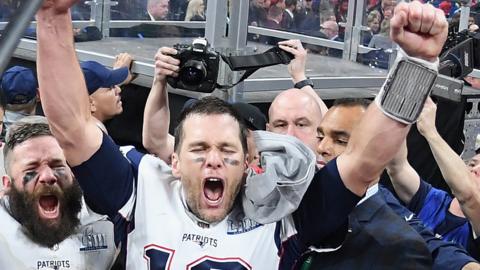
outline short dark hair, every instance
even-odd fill
[[[336,99],[333,104],[332,107],[351,107],[360,106],[364,108],[366,110],[371,103],[371,100],[363,98],[339,98],[341,99]]]
[[[53,136],[49,127],[48,123],[23,123],[19,124],[16,124],[10,127],[9,131],[5,139],[4,154],[4,164],[5,170],[8,174],[10,170],[10,155],[14,148],[18,145],[30,139],[42,136]]]
[[[297,0],[285,0],[285,5],[286,7],[295,6],[297,5]]]
[[[239,136],[244,153],[248,152],[247,151],[247,133],[248,131],[242,119],[238,113],[232,106],[232,105],[218,98],[208,96],[210,97],[205,97],[195,102],[192,106],[187,108],[183,110],[179,118],[179,123],[176,128],[174,133],[175,141],[174,150],[177,154],[179,150],[180,150],[184,135],[183,126],[186,118],[190,115],[196,114],[203,115],[219,115],[224,114],[229,115],[235,119],[238,122],[240,131]]]

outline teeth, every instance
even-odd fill
[[[206,180],[213,182],[217,182],[222,180],[218,178],[217,178],[209,178]]]

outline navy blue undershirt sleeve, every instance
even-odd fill
[[[131,165],[125,157],[123,156],[118,147],[108,135],[104,134],[101,145],[97,152],[90,157],[90,159],[79,165],[72,168],[73,171],[84,193],[84,197],[87,204],[92,210],[100,214],[107,215],[113,220],[117,217],[118,211],[128,200],[132,196],[134,179],[136,175]]]
[[[412,198],[409,204],[407,205],[408,209],[418,215],[419,213],[422,209],[424,205],[425,200],[428,194],[432,187],[431,185],[426,182],[422,180],[420,180],[420,185],[418,190]]]
[[[342,180],[338,171],[336,159],[331,161],[324,167],[316,173],[302,200],[298,209],[293,213],[293,217],[298,234],[299,240],[306,246],[314,246],[318,248],[325,247],[337,247],[342,243],[347,232],[348,226],[348,216],[360,200],[361,198],[347,189]]]
[[[425,227],[421,220],[399,202],[389,190],[381,186],[380,185],[379,192],[381,193],[387,204],[395,213],[406,220],[410,226],[416,230],[422,237],[424,239],[431,254],[434,262],[432,269],[435,270],[441,270],[460,269],[469,262],[475,261],[466,251],[459,246],[451,242],[448,242],[436,237],[432,231]],[[422,187],[418,190],[424,192],[430,189],[426,183],[422,181],[423,189]],[[423,205],[424,198],[422,202]]]
[[[474,239],[472,234],[467,244],[467,249],[469,252],[469,254],[473,254],[472,255],[476,260],[480,260],[480,238]],[[473,231],[473,228],[470,229]],[[470,226],[471,228],[471,225]]]

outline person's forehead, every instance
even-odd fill
[[[327,111],[320,124],[320,126],[324,131],[329,130],[341,130],[350,133],[353,129],[360,121],[363,115],[364,110],[361,106],[347,107],[340,106],[338,107],[334,107]]]
[[[293,120],[301,118],[305,118],[313,120],[320,119],[320,111],[317,104],[311,100],[305,98],[299,97],[293,97],[289,99],[285,98],[277,102],[272,104],[271,112],[269,117],[272,121],[279,120]]]
[[[30,162],[34,160],[60,160],[65,161],[65,157],[63,151],[54,137],[50,136],[41,136],[39,137],[31,138],[19,144],[14,147],[12,152],[15,156],[15,161],[20,162]]]
[[[217,137],[226,133],[239,132],[239,124],[231,115],[227,114],[191,114],[185,118],[183,125],[183,129],[184,137],[189,136],[193,137],[207,134],[208,136]]]
[[[471,158],[470,161],[471,162],[475,163],[476,164],[480,162],[480,154],[477,154]]]

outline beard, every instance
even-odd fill
[[[64,240],[75,232],[80,223],[78,215],[82,207],[82,191],[77,181],[73,181],[72,185],[63,189],[56,186],[42,188],[33,194],[18,190],[13,184],[10,191],[7,193],[12,216],[22,225],[23,231],[30,240],[42,246],[50,248]],[[60,220],[53,224],[42,219],[39,214],[37,204],[39,197],[48,193],[56,196],[60,205]]]

